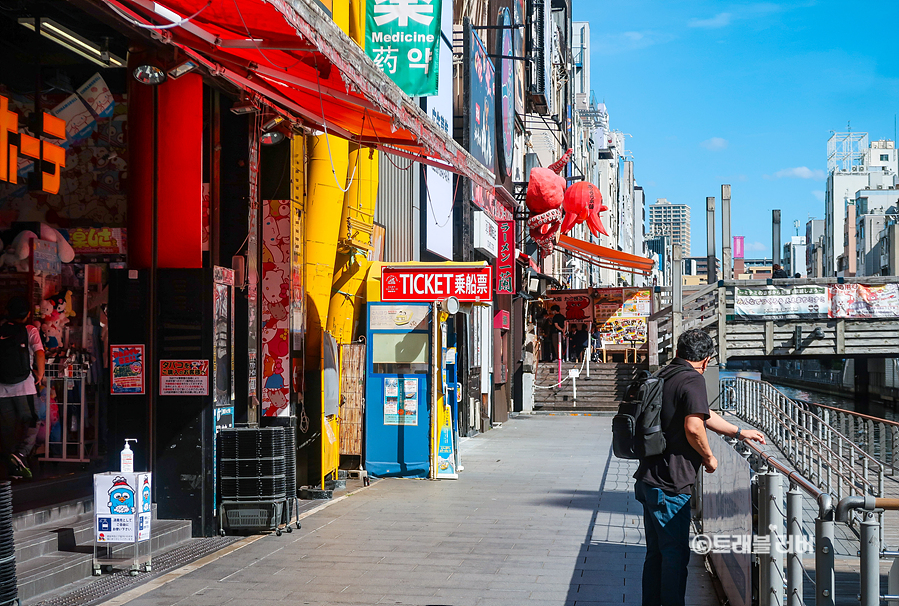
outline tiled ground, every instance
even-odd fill
[[[462,443],[464,471],[458,481],[383,480],[304,519],[302,531],[266,537],[131,601],[130,606],[222,606],[228,603],[262,605],[286,600],[294,604],[361,604],[481,606],[639,604],[642,561],[644,555],[641,506],[633,499],[633,464],[610,457],[610,417],[535,416],[514,418],[500,428]],[[710,606],[717,601],[709,577],[698,558],[692,567],[687,600],[693,606]]]

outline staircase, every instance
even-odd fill
[[[57,594],[68,585],[92,577],[93,535],[93,497],[86,497],[58,505],[14,513],[13,520],[17,576],[20,602],[25,604]],[[191,538],[191,523],[187,521],[157,520],[154,506],[151,545],[153,556]],[[119,548],[131,550],[128,546],[121,545]]]
[[[566,379],[560,386],[549,389],[538,387],[558,384],[558,362],[541,362],[537,368],[534,410],[548,412],[579,412],[616,411],[627,387],[634,379],[640,371],[648,367],[644,364],[604,363],[591,363],[589,379],[584,368],[576,381],[576,401],[574,398],[573,379]],[[580,364],[562,362],[562,378],[566,378],[570,368],[582,368]]]

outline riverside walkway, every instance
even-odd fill
[[[463,471],[458,481],[382,480],[303,519],[303,529],[280,537],[268,535],[184,575],[169,575],[170,582],[144,586],[105,602],[110,606],[222,606],[226,604],[365,604],[482,606],[640,604],[640,577],[645,553],[641,506],[633,497],[633,463],[616,459],[610,453],[611,433],[609,416],[533,416],[513,418],[498,429],[462,442]],[[694,555],[688,584],[687,605],[710,606],[718,603],[712,582],[699,557]]]

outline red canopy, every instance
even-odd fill
[[[633,273],[637,272],[647,275],[651,274],[654,264],[653,260],[563,235],[561,235],[557,246],[565,249],[574,256],[594,265],[620,271]]]
[[[153,29],[164,41],[177,46],[209,70],[243,89],[261,96],[302,120],[308,126],[333,133],[358,143],[396,153],[464,175],[492,190],[495,176],[472,157],[448,134],[431,122],[420,108],[392,82],[313,0],[93,0],[108,6],[137,27],[162,26],[166,29]]]

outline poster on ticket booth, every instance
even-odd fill
[[[121,395],[128,394],[139,395],[145,393],[144,369],[144,345],[110,345],[110,366],[111,380],[110,393],[114,395]]]
[[[209,395],[209,360],[160,360],[160,395]]]

